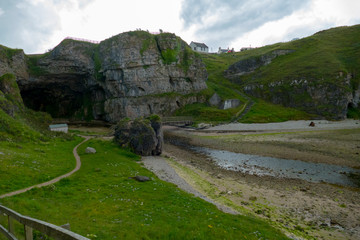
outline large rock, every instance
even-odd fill
[[[159,155],[162,153],[163,141],[163,135],[161,121],[157,115],[153,115],[147,118],[138,118],[134,120],[126,119],[119,121],[115,128],[114,141],[121,146],[130,148],[136,153],[144,156],[155,155]]]
[[[106,120],[112,122],[116,122],[125,117],[133,118],[155,114],[166,115],[172,113],[180,107],[186,104],[206,101],[206,98],[198,97],[194,94],[206,88],[207,73],[199,55],[191,50],[187,44],[174,34],[164,33],[155,35],[142,31],[136,31],[120,34],[96,44],[68,39],[63,41],[51,51],[45,54],[25,56],[22,51],[14,51],[6,55],[8,49],[4,48],[5,53],[2,59],[0,50],[0,61],[7,63],[0,66],[0,72],[11,72],[15,74],[25,103],[30,108],[49,112],[55,117],[59,117]]]
[[[229,78],[233,78],[237,76],[240,76],[251,73],[262,66],[264,66],[270,64],[276,57],[294,52],[294,50],[275,50],[271,52],[270,53],[255,57],[251,57],[237,62],[233,64],[225,71],[225,75]]]

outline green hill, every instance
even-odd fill
[[[216,91],[223,99],[238,98],[246,104],[247,100],[237,92],[245,93],[254,99],[257,104],[239,121],[259,122],[304,119],[315,117],[334,119],[342,119],[348,116],[358,118],[360,114],[358,103],[359,99],[360,69],[360,24],[349,27],[339,27],[319,32],[309,37],[289,42],[276,44],[240,52],[220,54],[201,54],[202,58],[206,65],[209,76],[207,84],[209,88],[207,98]],[[190,113],[198,113],[207,109],[194,106],[180,110],[181,114]],[[224,112],[217,109],[213,107],[212,111]],[[260,115],[264,115],[263,119]]]

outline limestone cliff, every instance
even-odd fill
[[[292,42],[280,43],[249,51],[240,56],[242,59],[234,63],[224,72],[225,76],[241,86],[244,92],[252,96],[289,107],[295,108],[330,119],[346,119],[349,108],[360,109],[359,101],[360,83],[359,67],[360,61],[360,46],[359,42],[360,32],[360,25],[336,28],[317,33],[312,36]]]
[[[61,117],[104,120],[115,122],[124,117],[134,118],[154,114],[164,115],[172,113],[181,106],[191,103],[206,100],[196,93],[206,88],[207,71],[199,56],[191,50],[187,44],[174,34],[164,33],[155,35],[142,31],[137,31],[120,34],[96,44],[68,39],[64,40],[50,52],[39,55],[24,55],[22,51],[15,56],[0,58],[1,64],[0,73],[11,72],[16,76],[24,103],[32,109],[45,111],[51,113],[55,117]]]

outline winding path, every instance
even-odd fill
[[[34,188],[39,188],[53,184],[61,180],[62,179],[70,176],[79,170],[81,166],[81,161],[79,156],[77,152],[77,148],[84,143],[90,139],[92,137],[86,136],[82,136],[85,138],[82,142],[75,146],[73,150],[73,154],[76,160],[76,167],[70,172],[55,178],[49,181],[35,185],[22,189],[12,192],[1,195],[0,194],[0,199],[7,197],[13,196],[19,194],[26,192]]]

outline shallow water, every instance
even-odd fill
[[[360,176],[360,170],[341,166],[319,163],[314,163],[297,160],[289,160],[269,157],[265,157],[231,152],[200,147],[191,147],[192,150],[207,155],[219,166],[227,170],[231,170],[253,175],[264,176],[271,176],[281,178],[295,178],[317,183],[322,182],[346,186],[359,187],[359,182],[348,176]]]

